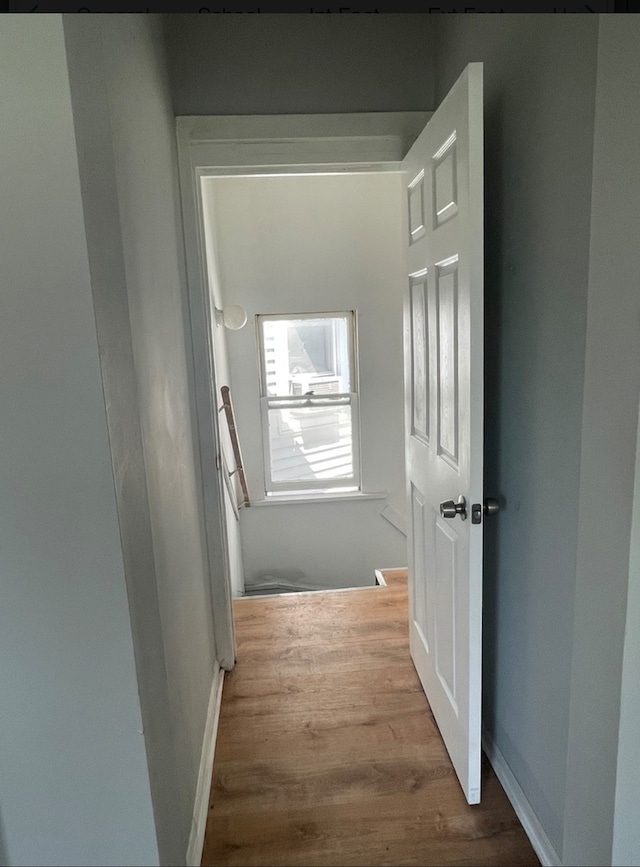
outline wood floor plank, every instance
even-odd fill
[[[514,816],[505,815],[501,804],[485,810],[480,818],[462,802],[457,811],[421,809],[414,793],[403,796],[397,795],[359,802],[349,813],[350,822],[345,822],[344,805],[336,804],[258,813],[238,811],[219,818],[219,827],[230,844],[220,849],[221,864],[322,864],[326,865],[363,864],[513,864],[530,865],[536,863],[522,844],[522,830]]]
[[[404,700],[413,693],[417,694],[414,700],[421,703],[422,691],[418,680],[410,671],[401,671],[395,679],[389,671],[370,670],[363,672],[333,672],[329,675],[296,676],[292,678],[272,677],[242,683],[230,682],[227,698],[228,706],[227,714],[241,716],[254,713],[264,715],[266,702],[277,697],[278,703],[273,710],[295,713],[302,711],[312,712],[321,704],[325,707],[354,707],[391,702],[395,699]]]
[[[357,714],[349,707],[338,713],[333,710],[316,711],[313,715],[305,714],[274,713],[267,716],[246,718],[239,724],[236,717],[226,717],[221,721],[216,756],[217,761],[235,761],[238,757],[248,761],[274,756],[303,754],[310,751],[319,756],[330,755],[336,751],[354,757],[375,757],[390,748],[397,755],[416,744],[423,749],[426,743],[434,739],[436,743],[428,748],[437,750],[444,747],[430,710],[420,702],[412,710],[398,702],[393,707],[361,708]]]
[[[287,647],[276,649],[270,646],[263,650],[256,650],[252,645],[243,643],[241,650],[242,666],[238,666],[228,674],[225,683],[225,689],[233,682],[241,683],[258,681],[264,677],[283,677],[282,662],[286,661],[286,677],[321,675],[326,677],[330,673],[341,671],[379,670],[381,666],[400,665],[406,662],[407,637],[394,635],[383,642],[361,642],[350,645],[348,655],[340,644],[324,644],[308,646]]]
[[[327,715],[322,723],[305,719],[298,721],[280,715],[272,717],[268,726],[254,725],[254,737],[250,739],[236,736],[237,726],[225,726],[215,757],[220,762],[232,762],[240,757],[247,762],[269,759],[275,754],[303,757],[311,751],[318,761],[323,761],[336,754],[343,756],[346,751],[353,761],[372,761],[384,750],[392,750],[395,755],[403,756],[417,750],[423,751],[426,741],[436,740],[429,748],[435,750],[444,749],[439,733],[423,711],[408,714],[403,708],[398,708],[393,712],[388,712],[378,718],[369,718],[356,725],[350,720],[333,719],[331,715]]]
[[[538,865],[538,861],[493,771],[484,760],[482,803],[473,807],[467,805],[409,656],[405,570],[385,570],[387,586],[363,590],[286,595],[238,600],[234,604],[239,662],[225,680],[202,865],[268,867],[333,867],[358,865]]]

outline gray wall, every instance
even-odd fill
[[[399,13],[377,15],[289,14],[278,13],[249,15],[170,14],[165,16],[175,115],[206,114],[277,114],[431,110],[434,98],[432,16]]]
[[[0,283],[2,287],[2,313],[0,317],[0,406],[2,422],[0,453],[0,731],[0,807],[5,859],[12,865],[158,864],[158,857],[147,770],[97,344],[61,16],[4,16],[0,33],[0,164]]]
[[[161,858],[165,864],[185,863],[209,698],[217,667],[204,527],[201,520],[201,475],[192,435],[190,348],[185,338],[186,294],[178,201],[174,121],[170,104],[159,16],[66,16],[65,20],[93,286],[109,420],[143,712]]]
[[[565,826],[565,863],[595,865],[611,863],[625,625],[628,621],[623,707],[637,702],[638,671],[633,658],[637,650],[636,611],[626,612],[640,378],[640,248],[638,244],[640,203],[640,170],[637,151],[640,129],[640,15],[604,16],[600,20],[594,147],[591,236],[579,510],[579,525]],[[633,774],[637,788],[638,754],[630,755],[628,741],[619,758]],[[626,799],[621,789],[618,807],[638,813],[627,782]],[[640,848],[626,854],[640,863]]]
[[[558,853],[562,852],[578,522],[587,295],[597,26],[595,15],[444,16],[438,21],[437,94],[440,101],[468,61],[483,61],[485,77],[486,215],[486,492],[505,498],[505,509],[487,531],[484,718],[487,726]]]
[[[584,855],[589,864],[611,860],[615,764],[637,410],[637,308],[633,308],[637,214],[635,145],[637,141],[637,16],[602,16],[596,119],[597,15],[469,15],[442,16],[340,16],[276,16],[221,17],[205,21],[169,16],[168,40],[176,114],[367,111],[434,108],[469,61],[484,61],[486,111],[487,493],[504,496],[505,509],[487,533],[485,716],[489,729],[557,852],[567,864]],[[602,519],[602,493],[619,506],[620,521]],[[386,31],[382,48],[370,36],[378,21]],[[602,762],[592,763],[594,745],[603,744]],[[629,741],[622,727],[619,745]]]

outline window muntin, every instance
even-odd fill
[[[261,396],[265,474],[266,493],[330,490],[357,490],[359,486],[359,438],[355,362],[355,312],[258,316],[258,337],[261,366]]]

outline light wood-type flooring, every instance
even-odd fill
[[[403,569],[384,572],[388,587],[239,599],[234,604],[239,662],[225,680],[202,865],[285,867],[368,865],[539,865],[538,860],[492,769],[484,761],[482,803],[470,808],[465,800],[409,656],[406,575]]]

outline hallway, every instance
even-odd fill
[[[462,793],[409,656],[406,576],[404,570],[385,570],[386,587],[239,599],[234,604],[239,663],[225,679],[202,864],[283,867],[362,865],[535,865],[539,862],[496,776],[484,760],[482,804],[469,808]]]

